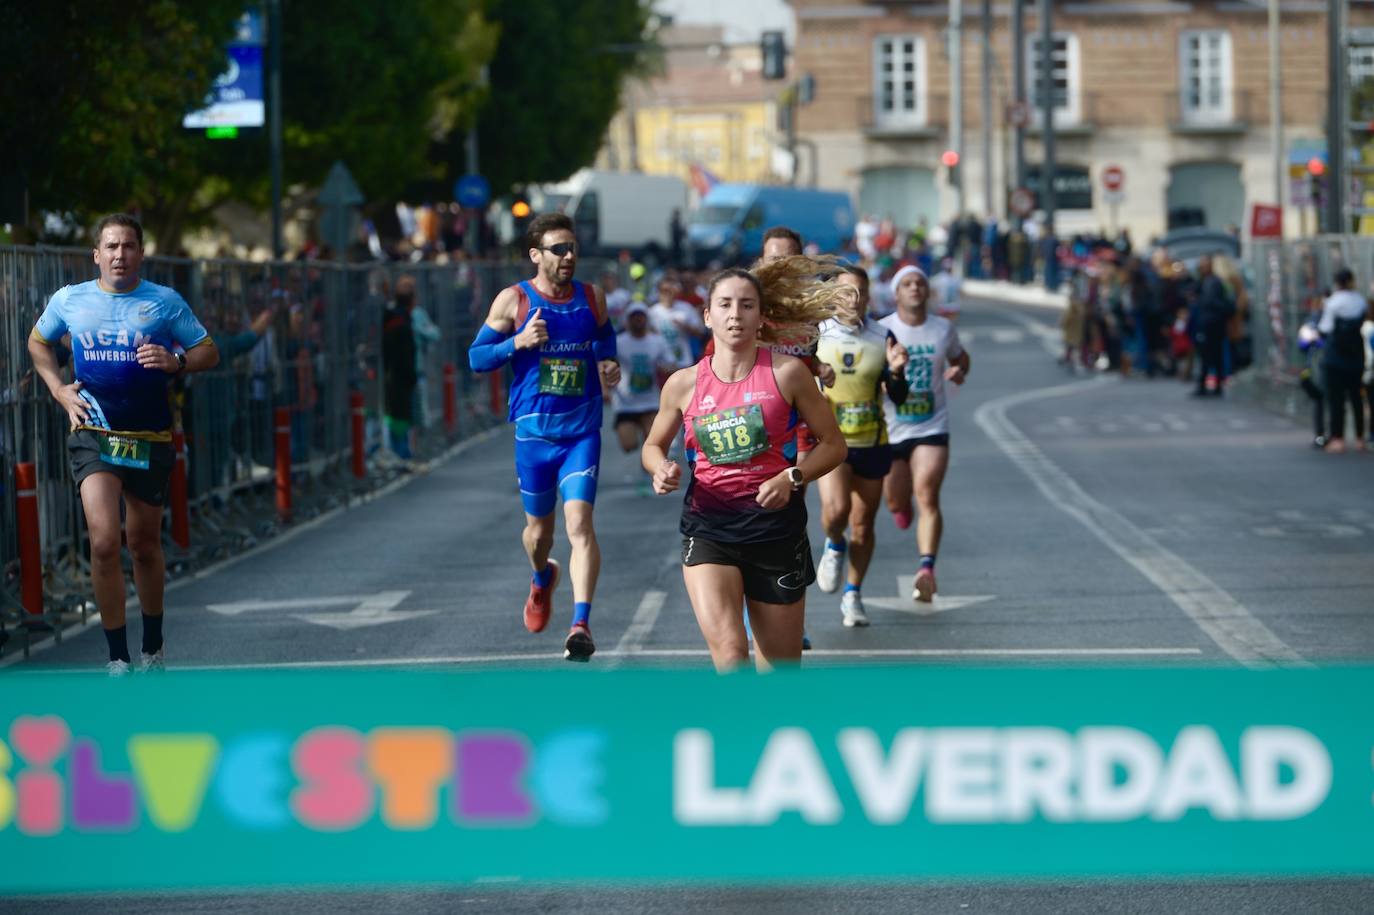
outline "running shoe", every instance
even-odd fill
[[[525,604],[523,613],[525,627],[532,633],[543,632],[549,621],[552,608],[552,598],[560,576],[560,565],[555,559],[548,559],[548,566],[551,571],[549,586],[542,588],[531,581],[529,596]]]
[[[812,649],[812,644],[808,634],[804,631],[802,639],[802,651],[808,651]]]
[[[121,678],[127,676],[130,672],[130,667],[129,662],[119,659],[114,660],[110,660],[107,665],[107,673],[110,678]]]
[[[935,576],[932,568],[925,567],[920,569],[915,576],[913,590],[913,601],[931,603],[936,592],[936,585]]]
[[[848,591],[843,594],[841,602],[842,622],[846,628],[867,627],[870,622],[866,614],[860,593],[856,591]]]
[[[142,652],[139,673],[165,673],[164,652],[164,648],[159,648],[156,652],[152,653]]]
[[[893,513],[894,522],[899,529],[904,530],[909,529],[914,519],[914,512],[909,508]]]
[[[584,623],[580,623],[573,626],[565,642],[565,660],[577,662],[587,662],[595,651],[595,646],[588,626]]]
[[[818,586],[823,592],[834,593],[839,589],[842,575],[845,566],[846,550],[834,550],[827,542],[823,547],[821,559],[816,572],[816,581]]]

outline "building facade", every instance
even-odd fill
[[[598,159],[598,167],[690,178],[694,164],[725,182],[774,182],[775,151],[778,147],[776,99],[780,85],[763,80],[758,45],[729,45],[720,27],[672,26],[659,35],[664,52],[662,72],[648,79],[629,81],[623,94],[622,105],[608,129],[607,139]]]
[[[1277,202],[1270,128],[1267,2],[1257,0],[1175,0],[1168,2],[1055,0],[1052,24],[1052,97],[1056,138],[1057,228],[1064,233],[1128,228],[1142,240],[1182,225],[1245,226],[1250,204]],[[789,0],[798,21],[793,73],[815,76],[815,102],[800,110],[799,131],[815,145],[820,186],[850,190],[863,213],[892,216],[901,226],[953,217],[958,203],[941,156],[951,145],[951,55],[946,44],[950,3],[855,0]],[[981,1],[964,0],[962,37],[963,209],[1005,216],[1014,181],[1012,121],[1024,116],[1028,187],[1036,187],[1042,158],[1038,81],[1040,26],[1035,1],[1024,5],[1027,110],[1013,110],[1011,4],[1004,0],[991,3],[991,156],[983,157]],[[1325,0],[1283,0],[1281,7],[1284,167],[1324,152],[1328,48]],[[1286,230],[1297,233],[1305,222],[1308,180],[1283,180]],[[1349,25],[1374,26],[1374,8],[1352,3]],[[1102,174],[1113,165],[1125,178],[1119,194],[1105,193]],[[992,200],[983,192],[986,169],[992,169]]]

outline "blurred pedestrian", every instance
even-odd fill
[[[1364,346],[1361,327],[1365,320],[1372,317],[1369,304],[1354,288],[1354,274],[1348,267],[1342,267],[1335,274],[1336,291],[1325,301],[1318,327],[1323,336],[1325,393],[1329,411],[1329,440],[1326,445],[1327,452],[1343,452],[1346,448],[1344,440],[1346,407],[1348,403],[1353,415],[1356,448],[1366,450],[1364,406],[1361,385],[1364,372]]]
[[[1198,266],[1198,290],[1194,309],[1195,319],[1195,335],[1201,364],[1199,370],[1197,386],[1193,393],[1196,397],[1219,396],[1223,393],[1221,381],[1224,376],[1224,350],[1228,323],[1235,312],[1235,305],[1221,280],[1214,272],[1212,257],[1206,254],[1200,258]]]
[[[384,378],[384,412],[388,446],[393,453],[407,462],[414,456],[410,447],[409,432],[414,419],[414,393],[417,382],[416,360],[417,348],[411,314],[414,303],[414,290],[413,281],[405,285],[399,280],[395,292],[382,317],[382,347]]]

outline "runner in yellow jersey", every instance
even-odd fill
[[[846,267],[836,281],[852,286],[856,292],[849,305],[838,310],[835,317],[821,325],[817,357],[835,370],[834,384],[824,390],[848,447],[846,461],[819,480],[823,525],[826,537],[816,579],[821,590],[831,594],[839,589],[847,555],[849,560],[841,603],[842,622],[845,627],[867,626],[869,622],[862,603],[861,586],[875,548],[874,521],[883,496],[883,481],[893,463],[882,403],[885,396],[898,405],[904,404],[908,389],[904,371],[909,355],[888,330],[868,317],[868,275],[858,267]]]

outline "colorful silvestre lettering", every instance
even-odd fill
[[[458,827],[525,828],[541,821],[576,827],[600,826],[609,816],[609,804],[603,796],[605,733],[589,729],[559,731],[534,743],[522,733],[504,730],[455,733],[439,727],[382,727],[365,732],[342,726],[320,726],[297,736],[277,731],[240,734],[224,741],[209,733],[138,733],[126,739],[128,772],[115,772],[108,762],[115,754],[92,738],[76,735],[61,716],[19,716],[9,725],[8,742],[0,741],[0,832],[11,827],[26,837],[55,836],[68,829],[81,833],[127,833],[145,824],[164,833],[191,831],[204,818],[207,795],[227,822],[242,830],[281,830],[298,827],[327,834],[357,830],[377,821],[394,831],[428,830],[446,822]]]

